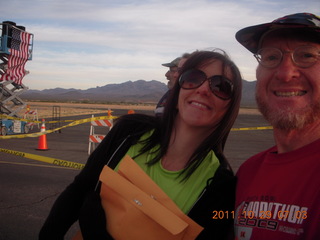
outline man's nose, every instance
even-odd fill
[[[276,71],[276,76],[279,80],[284,81],[289,81],[294,78],[298,77],[300,73],[299,71],[299,67],[294,63],[292,57],[290,53],[286,53],[288,54],[283,54],[283,57],[281,62],[277,68]]]

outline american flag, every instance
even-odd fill
[[[2,81],[6,80],[8,81],[10,80],[14,82],[19,85],[21,85],[23,77],[26,75],[25,65],[28,60],[29,56],[29,43],[31,35],[31,34],[28,33],[15,28],[13,28],[12,31],[12,37],[11,46],[9,46],[9,51],[10,53],[8,57],[8,65],[7,69],[0,79]]]

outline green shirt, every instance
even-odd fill
[[[181,181],[183,177],[178,175],[184,170],[174,171],[170,171],[163,168],[160,161],[153,165],[149,167],[146,163],[152,160],[155,156],[154,152],[157,148],[156,146],[155,148],[139,156],[134,159],[135,161],[150,177],[177,205],[184,213],[188,213],[191,208],[198,198],[201,193],[205,187],[208,179],[213,177],[216,171],[220,164],[214,152],[210,151],[209,153],[201,164],[192,174],[186,181]],[[127,153],[130,157],[134,157],[139,154],[140,150],[143,146],[140,142],[134,145],[129,149]],[[152,133],[152,130],[142,136],[140,140],[143,140],[149,137]]]

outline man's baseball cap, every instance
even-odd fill
[[[179,62],[181,59],[181,57],[179,57],[175,59],[169,63],[165,63],[161,65],[163,66],[168,67],[178,67]]]
[[[255,53],[258,51],[260,43],[264,36],[272,31],[280,29],[299,29],[308,31],[318,35],[320,43],[320,17],[310,13],[294,13],[296,14],[287,15],[283,17],[277,19],[271,22],[253,26],[247,27],[238,31],[235,36],[238,42],[240,43],[251,52]]]

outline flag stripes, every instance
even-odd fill
[[[8,81],[10,80],[14,82],[19,85],[21,85],[23,77],[26,75],[25,65],[28,60],[29,56],[29,44],[31,36],[32,35],[28,33],[15,28],[13,28],[12,31],[12,38],[11,45],[9,49],[10,55],[9,53],[8,60],[8,67],[4,74],[1,76],[0,80],[3,81]]]

